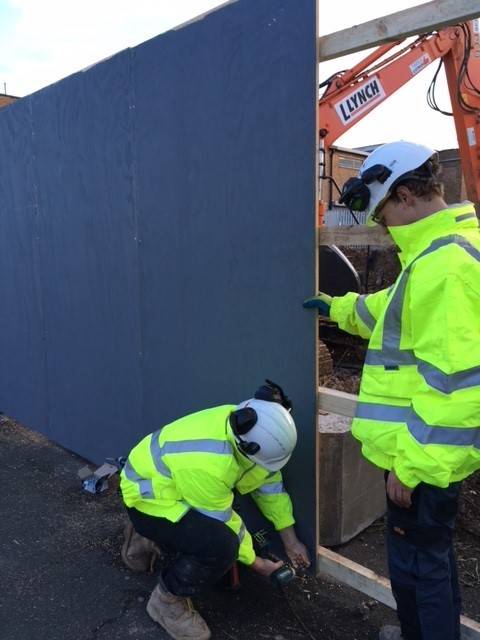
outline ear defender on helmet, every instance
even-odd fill
[[[363,211],[367,208],[370,198],[370,191],[361,178],[352,177],[347,180],[342,189],[341,195],[339,199],[339,204],[344,204],[353,211]]]
[[[291,412],[293,406],[291,401],[279,385],[268,379],[265,379],[266,384],[261,386],[255,393],[254,398],[256,399],[280,403],[287,411]]]
[[[237,441],[237,446],[242,453],[248,456],[255,455],[260,449],[260,445],[255,442],[247,442],[240,437],[249,432],[255,425],[258,419],[256,411],[250,407],[245,407],[232,412],[229,417],[229,422]]]
[[[236,452],[245,456],[252,462],[271,472],[275,472],[282,468],[290,458],[297,443],[297,434],[296,425],[290,412],[279,401],[254,398],[249,398],[238,405],[229,414],[226,428],[230,425],[235,442]],[[268,382],[262,389],[262,396],[270,398],[281,397],[277,388]]]
[[[377,181],[381,184],[385,183],[392,173],[390,169],[384,165],[377,164],[365,170],[358,178],[349,178],[343,186],[339,202],[346,205],[350,209],[354,211],[362,211],[366,210],[370,201],[371,193],[367,185]]]
[[[241,437],[250,431],[258,423],[258,415],[254,408],[246,406],[236,410],[229,415],[229,422],[237,442],[238,449],[245,455],[250,456],[254,456],[259,452],[261,448],[260,444],[254,441],[247,442]],[[266,379],[265,384],[258,388],[253,399],[280,404],[284,409],[290,413],[292,409],[292,403],[281,387],[277,384],[270,380]]]

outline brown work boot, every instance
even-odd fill
[[[176,640],[209,640],[211,637],[211,633],[206,623],[198,612],[194,609],[190,599],[171,594],[160,581],[155,588],[151,595],[146,607],[147,612],[152,619],[159,624]]]
[[[146,572],[153,573],[155,563],[160,555],[160,551],[154,542],[142,536],[136,532],[131,522],[126,525],[124,532],[124,541],[121,551],[121,557],[127,567],[135,572]]]

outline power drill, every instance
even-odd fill
[[[270,575],[270,579],[275,586],[280,587],[284,587],[294,579],[295,575],[294,569],[287,565],[284,565],[275,571]]]
[[[274,561],[274,562],[280,560],[271,551],[272,544],[267,531],[263,529],[256,532],[252,535],[255,551],[258,556]],[[295,575],[293,568],[285,564],[270,574],[270,579],[273,584],[278,587],[283,587],[285,586],[294,579]]]

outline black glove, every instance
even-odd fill
[[[276,402],[282,405],[289,412],[292,410],[293,406],[291,401],[280,386],[268,379],[265,379],[266,384],[262,385],[255,393],[254,398],[267,401]]]

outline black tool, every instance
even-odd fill
[[[258,556],[277,562],[279,559],[271,550],[272,543],[268,531],[263,529],[256,532],[252,535],[255,551]],[[270,575],[270,579],[273,584],[278,587],[284,587],[295,578],[295,571],[290,565],[285,564],[276,570]]]
[[[262,385],[255,393],[254,397],[257,399],[280,403],[289,412],[294,408],[290,399],[279,385],[269,379],[265,379],[266,384]]]
[[[284,565],[278,569],[271,574],[270,577],[271,582],[276,586],[281,587],[285,586],[295,578],[295,574],[294,569],[287,565]]]

